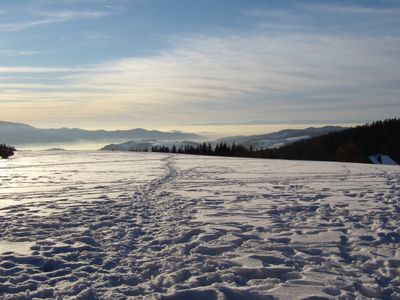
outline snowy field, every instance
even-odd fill
[[[371,297],[383,299],[400,299],[400,168],[358,164],[265,160],[137,153],[61,152],[19,152],[10,160],[0,160],[0,299],[56,298],[61,299],[230,299],[361,299]]]

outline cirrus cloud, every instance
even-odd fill
[[[316,113],[321,114],[321,118],[350,117],[360,118],[380,111],[383,115],[399,110],[398,93],[400,76],[398,72],[400,65],[396,49],[400,49],[400,39],[382,37],[378,43],[376,39],[364,38],[328,37],[317,35],[294,35],[278,36],[257,33],[252,35],[207,36],[197,35],[175,39],[175,48],[154,56],[118,59],[101,64],[66,68],[1,67],[0,73],[51,74],[58,83],[41,84],[36,86],[10,84],[11,93],[4,93],[0,99],[27,100],[26,107],[42,105],[44,110],[49,103],[67,103],[77,119],[81,118],[83,102],[87,108],[92,107],[91,114],[107,115],[110,122],[120,119],[121,115],[142,122],[154,123],[191,122],[210,121],[217,116],[224,121],[230,121],[236,118],[247,119],[310,119]],[[57,118],[57,111],[52,117]]]

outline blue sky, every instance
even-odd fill
[[[129,128],[136,127],[181,129],[189,125],[224,123],[323,123],[360,122],[400,116],[400,0],[323,1],[303,1],[175,0],[1,0],[0,8],[0,119],[25,122],[42,127]]]

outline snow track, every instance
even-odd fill
[[[26,152],[0,165],[0,199],[3,203],[0,210],[0,299],[58,298],[63,299],[239,299],[348,299],[367,297],[397,300],[400,296],[400,216],[400,175],[397,167],[310,162],[217,158],[157,154],[64,152],[46,155],[42,152]]]

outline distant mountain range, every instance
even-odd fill
[[[21,123],[16,123],[0,121],[0,143],[4,143],[14,145],[35,144],[46,143],[63,143],[83,141],[106,141],[110,142],[112,140],[118,141],[125,140],[154,140],[171,141],[194,140],[199,140],[203,139],[200,135],[176,131],[172,132],[166,132],[154,130],[148,130],[139,128],[128,130],[118,130],[114,131],[98,130],[87,130],[75,128],[42,129],[33,127],[29,125]]]
[[[156,145],[162,145],[170,147],[174,145],[178,148],[185,145],[191,145],[196,147],[201,142],[205,141],[205,138],[197,134],[180,132],[181,131],[166,132],[155,130],[148,130],[140,128],[128,130],[117,130],[113,131],[99,130],[87,130],[76,128],[69,128],[47,129],[36,128],[27,124],[0,121],[0,144],[4,143],[16,146],[20,145],[41,144],[51,144],[60,143],[65,144],[85,141],[97,142],[101,144],[108,144],[101,149],[104,150],[144,150]],[[289,129],[267,134],[244,136],[238,136],[222,138],[215,140],[209,142],[213,145],[220,143],[234,144],[241,144],[246,147],[252,146],[254,149],[275,148],[293,143],[299,140],[307,139],[328,133],[345,129],[343,127],[335,126],[326,126],[318,128],[313,127],[304,129]]]
[[[333,132],[343,130],[345,127],[335,126],[327,126],[323,127],[317,128],[312,127],[304,129],[288,129],[272,133],[266,134],[246,136],[239,136],[223,138],[208,142],[214,146],[220,143],[225,143],[230,145],[234,143],[238,145],[240,144],[248,148],[252,147],[256,150],[267,148],[276,148],[293,143],[300,140],[303,140]],[[196,147],[200,143],[191,141],[169,142],[161,141],[130,141],[119,144],[111,144],[104,147],[100,150],[118,150],[122,151],[131,150],[142,150],[149,149],[153,146],[165,146],[170,148],[174,145],[178,148],[187,145]]]

